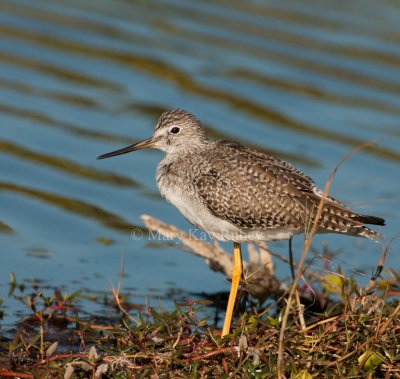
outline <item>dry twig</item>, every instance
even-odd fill
[[[233,266],[233,256],[220,247],[217,241],[211,244],[181,230],[174,226],[165,223],[149,215],[142,215],[141,219],[149,230],[153,232],[158,233],[169,240],[177,239],[190,250],[185,249],[184,251],[202,257],[213,271],[220,272],[230,278]],[[285,288],[283,284],[275,277],[274,270],[271,257],[264,245],[261,249],[249,243],[249,258],[250,262],[243,261],[243,270],[245,274],[246,289],[257,299],[262,301],[272,294],[281,295]]]

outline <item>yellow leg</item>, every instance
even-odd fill
[[[240,243],[234,242],[234,255],[232,277],[232,281],[231,286],[227,308],[222,331],[222,337],[229,334],[233,312],[237,295],[239,285],[242,273],[242,263]]]

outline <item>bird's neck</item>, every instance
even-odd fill
[[[209,145],[210,141],[206,140],[201,140],[203,141],[190,141],[187,143],[172,146],[172,145],[168,146],[168,147],[165,151],[166,157],[170,157],[171,159],[185,155],[183,156],[194,154],[198,154],[207,149]]]

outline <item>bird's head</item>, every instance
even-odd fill
[[[200,121],[192,114],[180,109],[164,112],[157,122],[153,136],[130,146],[99,156],[98,159],[102,159],[127,153],[133,151],[146,148],[156,148],[168,153],[178,153],[197,148],[207,143],[207,138],[203,127]]]

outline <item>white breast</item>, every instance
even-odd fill
[[[221,241],[251,242],[260,241],[266,241],[288,239],[297,232],[286,229],[242,229],[225,220],[221,219],[210,212],[200,199],[187,193],[182,191],[179,187],[163,186],[160,180],[159,185],[161,194],[181,212],[188,221],[214,238]],[[196,231],[191,230],[187,233],[191,235],[196,235]]]
[[[196,193],[195,188],[188,186],[189,177],[185,177],[185,175],[174,175],[170,167],[171,161],[169,157],[165,157],[160,163],[157,169],[157,184],[162,196],[179,210],[189,222],[218,240],[225,241],[247,242],[252,241],[266,241],[288,239],[298,231],[283,228],[257,229],[247,229],[238,227],[228,221],[214,215],[205,205],[202,198]],[[197,235],[192,231],[187,231],[191,235]]]

